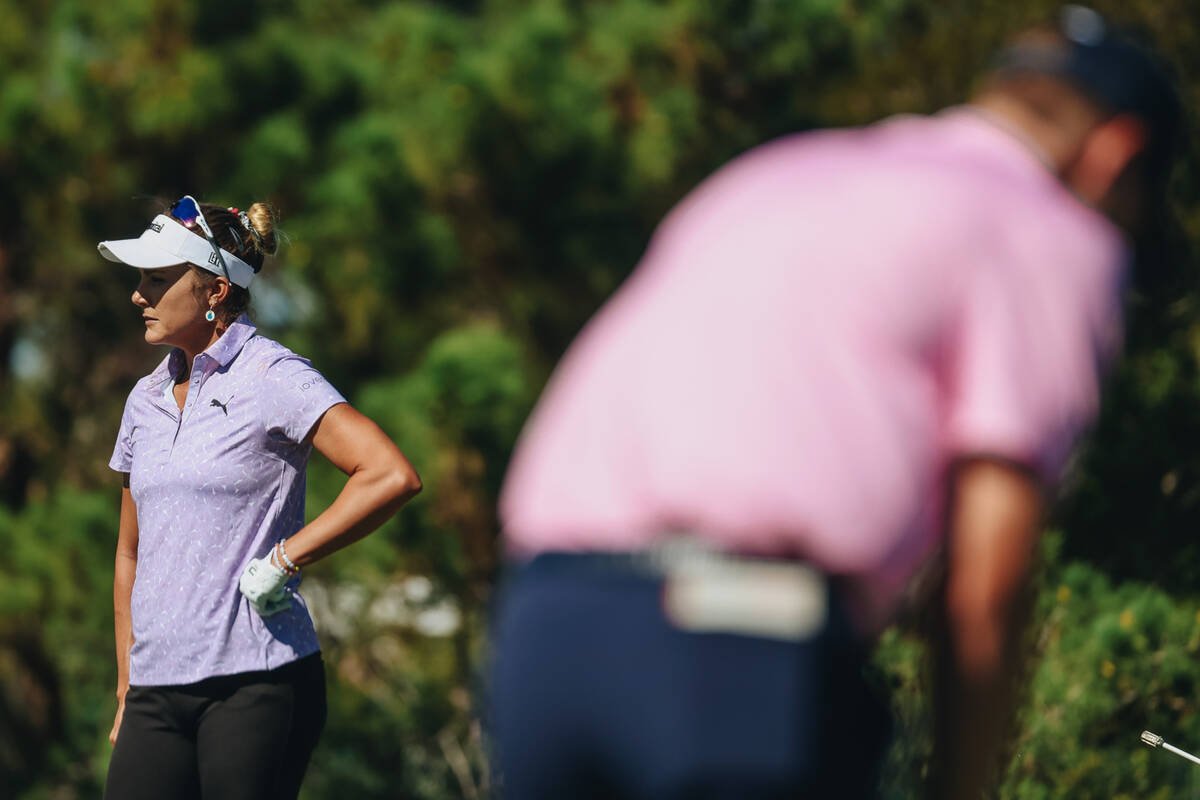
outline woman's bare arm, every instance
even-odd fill
[[[116,692],[118,701],[118,709],[109,740],[115,744],[123,713],[125,696],[129,683],[129,654],[133,641],[130,610],[131,595],[137,566],[138,528],[136,507],[129,488],[129,477],[127,472],[124,476],[118,538],[115,561],[114,584],[114,620],[116,655],[118,676]]]
[[[314,447],[350,477],[333,503],[310,523],[285,542],[287,556],[299,567],[311,563],[362,538],[379,527],[423,488],[417,472],[388,436],[371,420],[347,404],[339,404],[331,408],[317,424],[312,439]]]

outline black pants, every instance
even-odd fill
[[[809,639],[794,641],[718,633],[693,633],[674,628],[662,611],[663,580],[596,568],[588,556],[543,555],[511,576],[494,620],[496,659],[491,682],[491,718],[503,796],[506,800],[739,798],[874,798],[878,771],[890,730],[890,713],[864,682],[864,655],[835,596],[826,625]]]
[[[319,652],[274,670],[217,677],[184,686],[129,687],[123,718],[110,764],[105,791],[105,800],[295,800],[307,765],[325,722],[326,702],[323,664]]]

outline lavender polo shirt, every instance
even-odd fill
[[[959,108],[936,117],[900,117],[868,128],[792,136],[757,148],[718,171],[676,207],[660,226],[634,275],[589,324],[562,361],[519,441],[501,495],[500,513],[509,550],[524,556],[546,550],[626,550],[644,547],[671,531],[691,530],[735,551],[802,557],[854,580],[864,598],[863,627],[880,625],[940,533],[946,468],[957,457],[982,453],[1026,464],[1053,485],[1076,438],[1097,411],[1101,372],[1121,341],[1120,293],[1127,250],[1115,226],[1064,189],[1027,144],[979,112]]]
[[[131,602],[134,643],[129,657],[131,685],[179,685],[218,675],[273,669],[319,650],[310,615],[293,582],[291,609],[267,618],[259,616],[240,593],[237,582],[250,559],[264,556],[278,539],[288,537],[304,525],[305,472],[312,445],[305,439],[329,407],[346,401],[307,361],[276,342],[255,334],[255,326],[243,315],[205,352],[196,356],[185,407],[180,411],[172,394],[174,378],[184,367],[182,351],[173,350],[152,373],[138,381],[127,400],[110,468],[128,474],[138,520],[138,561]]]

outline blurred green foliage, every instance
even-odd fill
[[[859,124],[893,112],[928,111],[959,101],[999,40],[1054,8],[1047,0],[454,0],[443,2],[212,0],[208,2],[0,0],[0,795],[28,798],[97,797],[105,771],[115,683],[109,602],[118,487],[105,466],[126,392],[160,355],[145,346],[128,296],[134,277],[96,256],[96,240],[136,235],[150,215],[183,192],[241,207],[266,199],[281,209],[288,243],[254,289],[261,328],[304,354],[398,442],[422,472],[427,491],[382,531],[313,569],[306,579],[330,670],[330,724],[315,758],[305,797],[486,797],[490,786],[476,704],[487,601],[496,569],[494,498],[517,432],[552,365],[578,328],[633,267],[658,218],[696,182],[734,154],[776,135],[826,124]],[[1189,243],[1200,233],[1196,162],[1190,152],[1171,187],[1171,248],[1148,256],[1162,280],[1133,299],[1129,351],[1048,544],[1030,687],[1002,797],[1186,797],[1200,788],[1190,765],[1137,744],[1138,731],[1149,727],[1183,746],[1199,741],[1200,580],[1200,319]],[[876,661],[894,693],[900,733],[888,764],[888,797],[913,797],[930,751],[918,642],[903,629],[886,634]],[[1107,0],[1098,7],[1151,33],[1179,68],[1188,105],[1195,107],[1200,69],[1200,12],[1187,0]],[[310,471],[310,515],[322,509],[340,488],[340,473],[318,459]]]

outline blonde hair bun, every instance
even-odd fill
[[[256,241],[263,253],[267,255],[272,255],[277,251],[278,245],[275,228],[277,216],[274,210],[267,203],[256,202],[247,209],[246,213],[251,225],[257,234]]]

